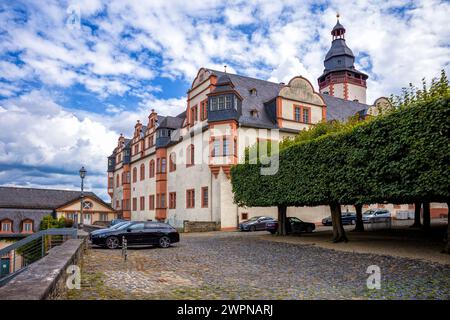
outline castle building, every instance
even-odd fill
[[[259,141],[279,141],[285,137],[292,137],[302,130],[307,129],[322,121],[339,120],[344,121],[354,115],[366,116],[373,113],[376,106],[388,103],[387,99],[381,98],[373,105],[366,105],[366,80],[368,76],[354,68],[354,54],[346,45],[344,37],[345,28],[338,22],[332,31],[333,38],[331,48],[324,61],[325,71],[318,79],[320,92],[316,92],[309,80],[297,75],[286,84],[267,81],[205,68],[199,70],[187,94],[186,111],[176,116],[162,116],[152,110],[145,124],[139,121],[135,125],[133,137],[120,136],[116,147],[108,158],[108,190],[113,208],[126,219],[139,220],[155,219],[168,222],[177,227],[181,227],[185,221],[215,222],[223,229],[235,229],[240,221],[258,215],[277,216],[277,208],[239,208],[234,204],[230,178],[230,167],[242,159],[245,148]],[[315,222],[330,214],[328,207],[288,208],[288,215]]]

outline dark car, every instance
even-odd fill
[[[286,230],[288,234],[292,234],[304,232],[309,233],[313,232],[315,229],[315,224],[313,223],[305,222],[295,217],[288,217],[287,220]],[[266,230],[273,234],[277,233],[278,225],[278,221],[275,220],[275,221],[267,223]]]
[[[175,228],[166,223],[134,221],[123,224],[116,228],[109,228],[97,231],[96,233],[90,233],[90,239],[92,244],[105,247],[112,249],[115,249],[122,245],[123,236],[127,241],[127,245],[131,246],[136,245],[157,245],[163,248],[167,248],[173,243],[179,242],[179,234]]]
[[[275,219],[271,217],[261,216],[255,216],[257,217],[252,217],[251,219],[244,221],[239,224],[239,229],[242,231],[255,231],[266,230],[266,224],[269,222],[277,221]]]
[[[355,224],[356,220],[356,213],[350,212],[345,212],[347,213],[342,213],[341,217],[343,226],[344,225],[350,225]],[[325,226],[331,226],[332,224],[332,219],[330,215],[329,217],[327,217],[322,220],[322,224]]]

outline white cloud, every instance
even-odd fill
[[[151,82],[156,77],[167,77],[181,83],[191,82],[201,66],[223,70],[223,65],[228,65],[228,71],[283,82],[298,74],[307,77],[317,88],[317,79],[323,71],[323,59],[331,44],[330,30],[335,24],[337,10],[341,13],[341,22],[345,27],[347,44],[359,58],[356,67],[369,74],[368,89],[368,103],[379,96],[397,92],[410,82],[419,83],[422,77],[433,78],[444,67],[449,73],[450,55],[450,3],[436,0],[397,1],[319,1],[324,10],[311,11],[314,1],[237,0],[228,2],[196,0],[101,1],[97,0],[68,1],[64,5],[57,1],[47,1],[43,6],[40,0],[26,2],[28,14],[27,19],[20,18],[18,13],[12,10],[13,2],[4,6],[6,10],[0,11],[0,55],[13,53],[21,63],[16,65],[12,59],[0,59],[0,96],[5,97],[0,108],[0,163],[36,167],[45,166],[72,171],[84,163],[95,173],[97,186],[107,182],[99,173],[105,170],[106,157],[115,145],[118,133],[130,134],[137,119],[145,122],[152,107],[161,114],[176,115],[184,110],[186,97],[156,98],[154,94],[163,90]],[[66,88],[79,83],[94,95],[103,98],[113,95],[123,96],[129,94],[139,100],[134,108],[106,105],[106,114],[100,114],[70,110],[56,103],[50,93],[54,87]],[[66,27],[67,7],[71,4],[79,6],[82,19],[90,23],[77,30]],[[24,92],[25,82],[35,80],[44,88],[40,91]],[[63,185],[72,183],[52,172],[53,179],[61,179]],[[27,176],[32,183],[52,183]]]

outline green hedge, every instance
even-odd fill
[[[231,169],[231,179],[235,202],[241,206],[312,206],[334,204],[359,204],[388,202],[393,203],[412,203],[419,200],[424,201],[447,202],[450,198],[450,101],[448,97],[431,101],[416,103],[412,106],[393,111],[389,114],[345,128],[337,133],[332,132],[310,140],[297,142],[281,149],[279,155],[280,166],[277,174],[270,176],[260,176],[260,164],[238,164]]]

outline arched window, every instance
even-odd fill
[[[133,169],[133,182],[137,182],[137,169],[135,166]]]
[[[141,181],[145,179],[145,165],[143,164],[141,164],[140,169],[140,179]]]
[[[21,229],[22,233],[33,233],[33,220],[29,219],[26,219],[21,222]]]
[[[195,153],[194,145],[192,144],[187,147],[187,152],[186,156],[187,156],[186,162],[186,166],[193,166],[195,163],[194,153]]]
[[[176,156],[175,152],[172,152],[169,156],[169,171],[172,172],[176,170]]]
[[[149,176],[150,178],[154,177],[155,173],[155,163],[153,159],[150,161],[149,168]]]
[[[12,226],[13,228],[12,220],[8,219],[3,219],[5,220],[0,221],[0,233],[12,233],[13,231]]]

